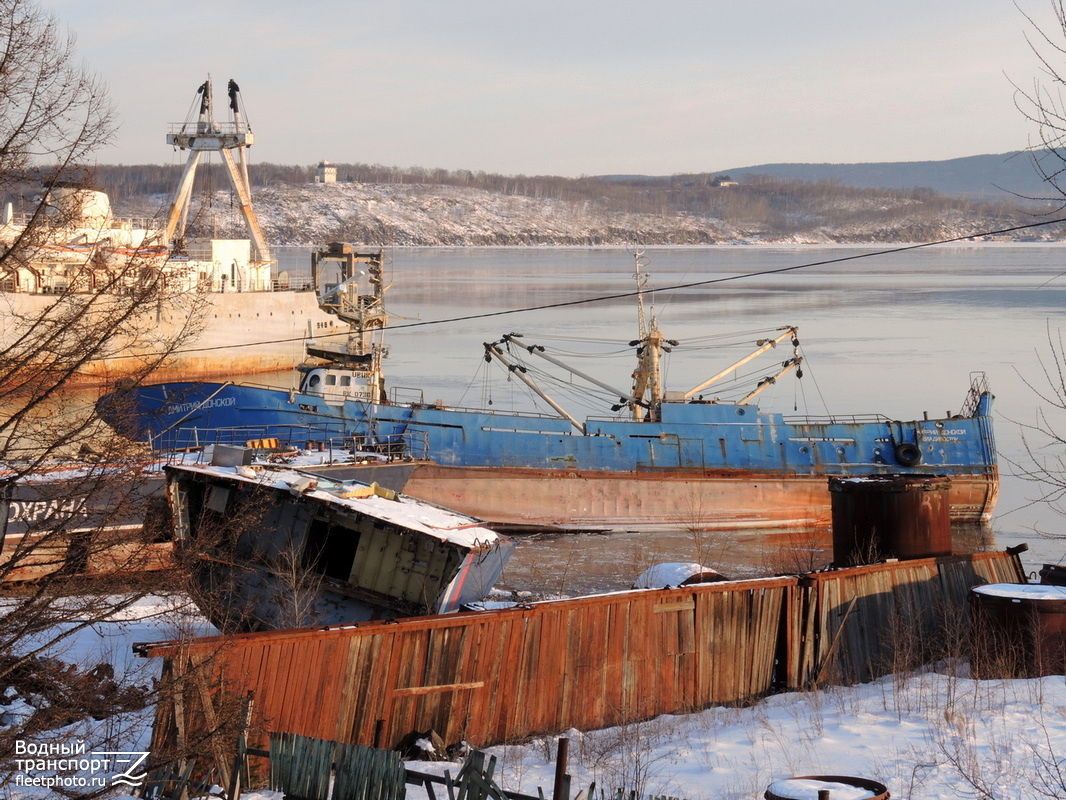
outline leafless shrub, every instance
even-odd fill
[[[0,686],[13,687],[19,698],[33,698],[32,711],[5,714],[0,726],[0,756],[12,753],[17,741],[39,742],[58,727],[80,720],[89,724],[90,747],[126,733],[136,710],[156,701],[151,672],[127,667],[115,652],[84,664],[85,652],[67,655],[63,649],[92,627],[129,615],[155,586],[142,578],[147,569],[164,564],[169,546],[166,528],[139,525],[151,507],[158,479],[140,448],[102,424],[90,396],[73,391],[86,370],[117,356],[130,355],[129,381],[141,382],[195,331],[202,317],[199,298],[178,293],[157,263],[137,253],[102,260],[94,254],[67,267],[66,282],[40,302],[24,303],[14,277],[34,268],[45,244],[72,226],[75,206],[52,202],[59,188],[82,191],[92,177],[81,165],[114,134],[113,110],[102,82],[82,66],[60,21],[30,0],[0,0],[0,195],[23,198],[24,219],[0,227],[0,281],[4,322],[0,335],[0,508],[8,519],[0,545],[0,583],[7,587],[0,605]],[[173,314],[183,321],[174,334],[161,334],[151,320],[157,315]],[[0,777],[0,786],[12,777],[10,770]]]

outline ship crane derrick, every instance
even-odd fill
[[[255,141],[250,125],[242,118],[238,85],[231,78],[228,83],[230,119],[227,123],[214,120],[212,84],[210,77],[196,90],[200,97],[199,108],[196,118],[172,125],[166,143],[189,153],[180,181],[173,197],[165,229],[166,245],[173,247],[174,242],[184,239],[197,168],[203,153],[217,152],[220,156],[251,236],[254,261],[268,262],[272,260],[263,232],[252,206],[246,151]],[[233,155],[233,150],[237,150],[237,161]]]
[[[664,392],[662,377],[662,353],[669,353],[680,344],[677,340],[667,339],[659,330],[656,316],[645,311],[645,295],[653,292],[648,287],[649,275],[641,270],[646,262],[641,251],[635,254],[635,272],[637,304],[638,338],[628,343],[636,349],[637,365],[632,374],[633,388],[630,392],[620,390],[548,354],[542,345],[527,344],[521,334],[509,333],[496,342],[484,343],[486,362],[496,360],[565,419],[580,433],[586,433],[586,426],[544,391],[528,373],[527,368],[504,353],[500,346],[516,347],[540,358],[597,387],[617,396],[620,400],[610,408],[616,412],[626,407],[635,422],[660,422],[662,403],[702,402],[700,393],[730,375],[743,366],[789,339],[793,347],[793,355],[782,362],[777,372],[761,379],[736,405],[745,405],[794,369],[798,378],[802,375],[797,326],[787,326],[776,329],[783,332],[773,338],[761,339],[755,342],[756,349],[687,392]]]

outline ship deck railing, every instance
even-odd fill
[[[364,454],[392,461],[427,460],[429,451],[427,434],[419,431],[385,435],[351,435],[334,426],[277,425],[222,427],[218,428],[181,428],[152,438],[149,443],[153,450],[164,453],[164,457],[182,461],[188,452],[204,452],[216,445],[250,447],[264,451],[294,449],[326,452],[332,457]]]
[[[169,123],[167,133],[173,135],[208,136],[246,134],[251,132],[250,124],[245,121],[238,122],[234,121],[215,121],[207,122],[196,119],[182,122]]]
[[[311,278],[299,276],[295,277],[289,277],[283,280],[275,277],[271,282],[271,291],[311,291],[314,287]]]
[[[786,415],[781,418],[785,424],[797,426],[808,425],[817,425],[821,426],[828,425],[851,424],[882,424],[890,422],[890,418],[882,414],[874,413],[866,414],[843,414],[816,416]]]
[[[446,405],[441,401],[427,402],[424,397],[424,390],[417,388],[396,386],[390,389],[390,403],[397,406],[412,405],[416,407],[437,408],[469,413],[498,414],[498,410],[481,408]],[[782,417],[783,422],[792,425],[872,424],[877,423],[883,424],[892,421],[887,415],[875,413],[865,414],[842,414],[818,416],[791,415]],[[564,418],[556,414],[524,410],[509,410],[503,413],[510,417],[559,420]],[[607,423],[633,420],[622,414],[609,415],[599,414],[590,414],[585,417],[586,423]]]
[[[481,407],[458,406],[446,404],[441,399],[430,402],[425,401],[423,389],[410,387],[394,386],[389,391],[389,403],[395,406],[405,406],[409,405],[418,408],[433,408],[464,413],[497,415],[502,414],[509,416],[533,419],[559,420],[564,418],[556,414],[525,410],[507,409],[503,411]]]

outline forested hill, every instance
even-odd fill
[[[947,194],[979,200],[1001,200],[1019,196],[1029,198],[1043,197],[1049,192],[1036,162],[1042,163],[1045,171],[1055,172],[1062,167],[1054,156],[1045,151],[1016,151],[1002,154],[979,155],[939,161],[836,164],[828,163],[793,163],[765,164],[726,170],[727,174],[738,180],[749,180],[754,176],[770,176],[779,180],[831,181],[855,188],[880,188],[903,189],[923,187]]]
[[[510,245],[687,244],[744,241],[792,243],[869,242],[912,242],[974,236],[1039,221],[1048,208],[1007,195],[996,201],[977,201],[924,189],[853,188],[833,179],[814,181],[749,174],[727,182],[720,173],[655,177],[627,176],[565,178],[546,176],[516,176],[358,164],[337,164],[338,183],[315,184],[313,167],[253,164],[251,168],[255,205],[270,241],[276,244],[316,244],[336,239],[387,245]],[[96,184],[108,191],[119,214],[148,214],[163,206],[181,171],[177,166],[101,166],[96,169]],[[200,174],[197,185],[214,187],[198,216],[202,233],[214,229],[221,235],[238,234],[242,225],[217,164]],[[1060,239],[1064,234],[1058,225],[1011,233],[1010,239]]]

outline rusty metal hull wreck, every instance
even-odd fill
[[[662,530],[666,529],[725,530],[739,528],[791,531],[829,528],[831,520],[831,503],[825,477],[721,470],[647,470],[621,474],[596,471],[535,470],[500,467],[452,467],[428,464],[417,467],[406,489],[411,494],[465,513],[476,513],[491,521],[496,528],[512,530]],[[989,475],[956,477],[950,485],[951,518],[958,523],[985,523],[995,503],[998,484],[994,471]]]
[[[329,476],[328,467],[307,471],[283,467],[167,466],[167,494],[173,516],[178,554],[190,557],[195,597],[203,612],[222,630],[268,630],[300,624],[334,624],[456,611],[465,604],[483,599],[499,576],[515,545],[474,519],[371,484]]]

